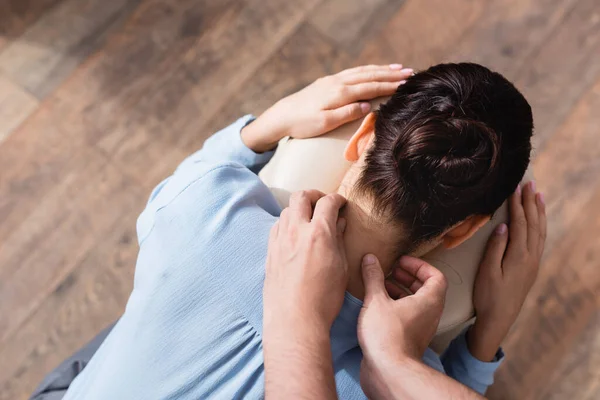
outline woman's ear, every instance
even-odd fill
[[[492,218],[488,215],[472,215],[445,233],[442,238],[443,242],[445,248],[450,249],[455,248],[470,238],[484,225]]]
[[[374,128],[376,119],[376,115],[374,112],[370,112],[364,119],[358,129],[350,139],[345,149],[344,156],[347,161],[356,162],[364,151],[367,149],[374,136]]]

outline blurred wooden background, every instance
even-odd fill
[[[0,400],[25,399],[45,373],[121,314],[130,291],[137,251],[134,223],[151,189],[189,153],[198,148],[209,134],[247,112],[258,113],[278,99],[321,76],[358,64],[399,62],[418,69],[444,61],[473,60],[499,71],[515,82],[533,105],[536,125],[535,174],[548,202],[550,232],[542,274],[506,344],[507,357],[489,394],[492,399],[600,399],[600,67],[600,3],[596,0],[514,0],[492,1],[454,0],[147,0],[0,0]]]

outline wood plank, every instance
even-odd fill
[[[600,228],[600,209],[591,207],[600,201],[600,191],[597,191],[588,205],[590,211],[587,215],[581,214],[567,236],[555,248],[548,252],[547,257],[540,270],[540,276],[526,303],[518,320],[504,346],[508,357],[496,375],[496,384],[488,391],[489,399],[542,399],[541,394],[545,391],[549,376],[553,373],[555,367],[575,345],[578,337],[595,314],[599,307],[597,294],[600,290],[600,274],[597,267],[600,259],[600,236],[596,234]]]
[[[554,0],[532,1],[511,0],[490,3],[489,9],[471,31],[449,56],[449,60],[472,60],[489,66],[508,76],[525,95],[533,107],[536,129],[536,142],[539,149],[562,123],[578,100],[595,81],[600,72],[600,9],[596,0]]]
[[[516,83],[519,87],[523,87],[526,95],[530,98],[534,112],[538,117],[536,121],[536,133],[538,148],[542,148],[555,130],[560,126],[568,115],[571,109],[594,82],[600,74],[600,8],[596,0],[581,0],[561,23],[558,29],[540,46],[539,50],[528,61],[529,68],[522,71]]]
[[[81,139],[67,137],[58,129],[55,119],[61,117],[53,115],[54,103],[47,103],[43,106],[39,107],[29,119],[4,141],[0,147],[0,221],[0,245],[5,243],[8,237],[27,217],[45,195],[53,189],[63,176],[76,167],[85,163],[86,152],[80,149],[85,146]],[[0,264],[0,277],[5,269],[5,264]]]
[[[574,340],[574,344],[562,361],[555,367],[553,375],[549,378],[544,390],[539,395],[539,399],[558,400],[568,399],[589,400],[600,399],[600,313],[597,309],[595,314],[583,332]]]
[[[64,0],[2,0],[0,3],[0,36],[5,36],[10,39],[15,38],[22,34],[27,28],[31,24],[54,6]]]
[[[55,95],[61,100],[63,113],[71,123],[62,130],[73,135],[84,135],[88,141],[104,151],[117,164],[149,189],[172,170],[185,155],[180,149],[172,149],[182,135],[203,135],[203,126],[252,75],[295,29],[318,0],[308,0],[298,3],[282,3],[276,0],[262,1],[254,0],[241,3],[223,3],[189,1],[180,3],[187,6],[164,11],[164,0],[145,4],[126,27],[127,35],[118,35],[107,45],[106,50],[83,66]],[[188,20],[192,15],[203,16],[192,36],[182,38],[179,33],[195,25]],[[159,40],[153,39],[154,31],[165,31]]]
[[[350,53],[356,55],[361,52],[365,44],[375,37],[384,26],[389,18],[394,15],[405,2],[396,0],[327,0],[320,4],[312,13],[308,21],[341,48]]]
[[[2,74],[0,74],[0,145],[38,106],[38,100],[13,82]]]
[[[9,42],[9,39],[1,34],[0,35],[0,53],[4,48]]]
[[[320,33],[314,26],[305,22],[288,40],[283,46],[274,53],[266,64],[260,69],[260,73],[241,87],[228,101],[226,105],[207,122],[205,130],[207,135],[217,131],[238,118],[246,114],[258,115],[277,101],[284,97],[301,89],[319,77],[335,73],[354,65],[350,56],[330,42],[329,38]],[[183,149],[196,149],[201,147],[206,135],[194,135],[190,132],[182,135],[179,144]],[[195,129],[192,125],[186,129]]]
[[[0,400],[26,399],[48,371],[54,367],[93,337],[102,329],[119,317],[130,294],[138,248],[135,231],[135,219],[138,211],[137,206],[132,209],[120,209],[121,223],[104,238],[100,239],[98,244],[48,297],[41,306],[19,329],[19,334],[12,336],[0,352]]]
[[[5,348],[7,339],[16,333],[19,327],[66,277],[101,239],[121,223],[123,210],[142,209],[146,195],[141,193],[133,181],[126,178],[102,156],[93,151],[82,149],[86,160],[69,172],[56,184],[53,190],[38,200],[38,204],[16,230],[10,234],[0,247],[0,264],[3,268],[0,283],[0,349]]]
[[[474,2],[466,0],[453,1],[435,0],[425,0],[423,1],[408,1],[390,20],[384,28],[381,34],[366,45],[357,60],[358,64],[382,64],[395,62],[419,69],[423,69],[443,61],[461,39],[470,32],[474,24],[478,22],[490,5],[486,2]]]
[[[596,112],[600,106],[600,81],[598,81],[581,100],[561,129],[555,134],[534,162],[534,167],[539,189],[544,193],[547,200],[549,231],[546,256],[540,271],[540,277],[525,305],[521,315],[506,342],[507,359],[497,375],[498,382],[490,391],[491,398],[539,398],[546,385],[555,365],[563,359],[599,308],[597,294],[600,290],[600,272],[597,267],[600,259],[597,230],[600,220],[600,182],[597,177],[600,173],[600,150],[597,139],[600,132],[600,115]]]
[[[0,55],[0,70],[31,92],[39,99],[43,99],[50,93],[88,56],[101,46],[106,35],[120,25],[140,0],[112,0],[108,2],[101,0],[65,0],[37,21],[20,37],[12,41]]]

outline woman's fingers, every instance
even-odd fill
[[[335,129],[339,126],[365,116],[371,111],[371,105],[367,102],[361,102],[359,103],[353,103],[334,109],[324,111],[325,123],[325,130],[328,131]]]
[[[490,237],[488,241],[483,259],[480,265],[479,273],[487,273],[498,276],[502,273],[502,262],[508,243],[508,229],[506,224],[503,223],[498,225]]]
[[[527,231],[528,227],[522,203],[522,193],[521,184],[519,184],[516,190],[509,198],[509,212],[510,216],[509,231],[509,235],[511,239],[510,247],[513,247],[525,251],[527,247]]]
[[[366,65],[350,68],[342,71],[337,74],[337,76],[344,77],[353,74],[357,73],[374,71],[391,70],[400,70],[404,67],[400,64],[391,64],[387,65]]]
[[[347,86],[343,92],[345,98],[341,100],[344,103],[353,102],[363,100],[373,99],[378,97],[389,96],[395,93],[399,85],[403,83],[403,81],[397,81],[395,82],[373,82],[363,83]]]
[[[525,216],[527,221],[527,248],[532,253],[537,254],[540,237],[539,216],[537,204],[536,200],[535,181],[531,181],[523,187],[523,198],[522,202]]]
[[[397,82],[408,79],[412,75],[414,71],[409,68],[398,70],[386,68],[388,69],[382,69],[358,72],[346,75],[341,78],[343,82],[348,85],[353,85],[361,83],[374,82]]]
[[[544,197],[542,193],[538,193],[536,196],[536,200],[538,212],[539,226],[540,240],[538,246],[538,257],[541,259],[544,249],[546,239],[547,235],[547,226],[546,209],[545,204]]]

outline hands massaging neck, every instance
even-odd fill
[[[309,139],[284,139],[280,144],[273,158],[260,173],[260,177],[271,190],[282,207],[286,207],[291,193],[298,190],[317,189],[327,193],[337,192],[341,182],[352,163],[345,159],[344,154],[348,141],[357,130],[363,120],[359,120],[340,127],[322,136]],[[447,249],[443,246],[439,246],[421,257],[442,271],[447,278],[448,288],[444,312],[438,327],[438,336],[462,326],[475,315],[472,303],[473,285],[480,262],[488,239],[493,230],[499,223],[508,221],[508,213],[506,203],[495,213],[491,221],[486,224],[468,240],[456,248]],[[372,102],[373,109],[387,99],[377,99]]]

